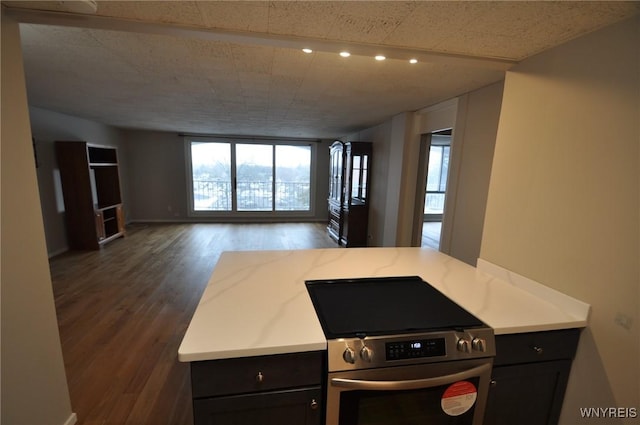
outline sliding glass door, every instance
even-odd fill
[[[311,171],[313,150],[311,145],[294,145],[274,142],[264,143],[247,143],[231,141],[188,141],[188,159],[190,170],[190,190],[191,212],[197,215],[209,215],[253,213],[276,214],[280,212],[311,212]]]
[[[275,210],[280,211],[310,211],[311,207],[310,203],[311,185],[311,159],[312,155],[311,146],[275,145],[275,160],[274,164],[275,176]]]
[[[236,159],[236,189],[237,211],[273,211],[273,146],[267,145],[241,144],[235,145]]]
[[[191,193],[193,209],[197,211],[232,211],[232,183],[231,160],[231,145],[227,143],[207,143],[191,142],[191,148],[190,152],[192,176],[192,189]]]

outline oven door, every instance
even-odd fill
[[[329,373],[327,385],[326,425],[480,425],[483,420],[492,367],[492,359],[484,359],[446,362]]]

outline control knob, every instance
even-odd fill
[[[472,346],[473,350],[481,352],[486,352],[486,342],[484,339],[476,337],[477,338],[473,338],[472,342]]]
[[[360,356],[364,362],[371,362],[373,358],[373,350],[366,346],[363,346],[360,352]]]
[[[343,359],[348,363],[354,364],[356,359],[355,352],[352,348],[348,347],[347,346],[345,350],[343,353]]]
[[[463,338],[459,338],[456,345],[458,351],[460,351],[466,353],[470,353],[472,349],[471,348],[471,342]]]

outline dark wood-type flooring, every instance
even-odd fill
[[[297,249],[337,247],[328,237],[323,224],[138,224],[127,227],[128,236],[110,243],[98,251],[65,253],[50,260],[50,265],[61,340],[72,406],[80,425],[113,424],[185,425],[192,424],[192,414],[189,365],[177,362],[177,351],[198,302],[221,252],[231,250]]]

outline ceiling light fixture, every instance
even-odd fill
[[[304,48],[301,50],[305,53],[309,54],[313,52],[313,50],[309,48]]]
[[[383,55],[376,55],[375,58],[375,60],[380,61],[382,61],[386,59],[387,58]]]
[[[414,64],[418,63],[418,60],[414,58],[413,58],[408,61],[412,64]]]
[[[342,51],[341,53],[340,51],[340,56],[345,57],[345,58],[350,56],[351,55],[350,53],[346,51]]]

